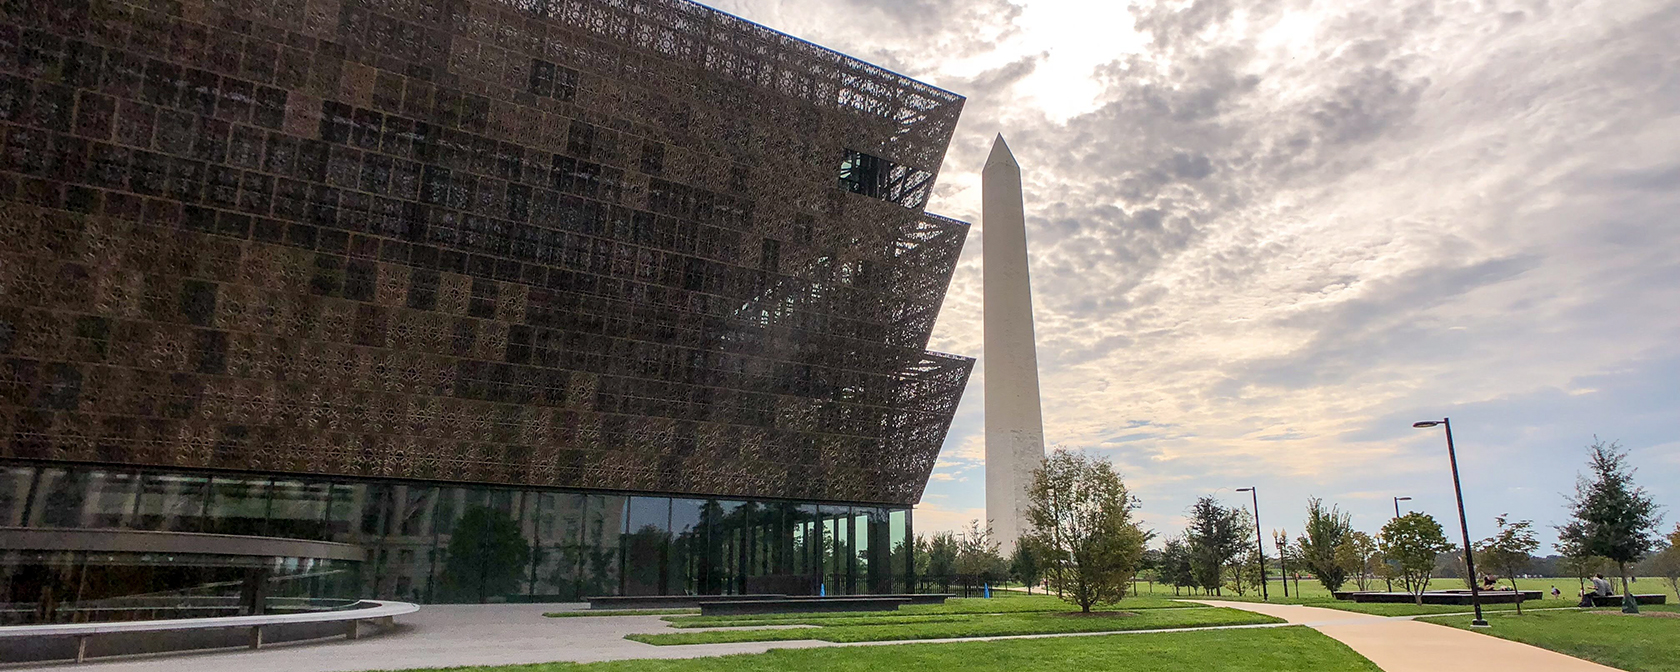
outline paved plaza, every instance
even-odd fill
[[[905,642],[834,643],[812,640],[670,646],[657,646],[623,639],[626,634],[674,631],[659,615],[586,618],[547,618],[542,613],[583,608],[581,604],[495,604],[491,605],[429,605],[414,615],[402,617],[396,630],[355,641],[333,639],[250,650],[228,650],[91,661],[74,669],[107,672],[348,672],[476,665],[504,665],[563,661],[582,662],[645,658],[687,658],[761,652],[782,648],[891,645]],[[1347,645],[1388,672],[1615,672],[1611,668],[1512,641],[1413,620],[1409,617],[1383,617],[1305,606],[1198,600],[1202,604],[1246,610],[1285,619],[1288,623],[1190,628],[1177,631],[1308,626]],[[1094,636],[1114,634],[1145,635],[1155,631],[1131,631],[1122,633],[1068,633],[960,639],[915,640],[921,643]],[[67,664],[29,667],[0,667],[9,670],[73,669]]]

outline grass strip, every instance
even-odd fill
[[[838,643],[1065,633],[1098,632],[1277,623],[1280,619],[1238,610],[1208,607],[1196,609],[1146,610],[1135,612],[1108,612],[1090,615],[1062,613],[1035,613],[968,615],[930,622],[865,622],[843,625],[826,625],[813,621],[818,628],[641,634],[626,635],[627,639],[655,645],[672,645],[799,640],[812,639]]]
[[[1486,614],[1490,628],[1471,628],[1468,618],[1462,616],[1426,618],[1420,620],[1520,642],[1632,672],[1680,672],[1680,605],[1640,606],[1640,615],[1626,615],[1613,608],[1546,611],[1531,611],[1519,616],[1513,612]]]

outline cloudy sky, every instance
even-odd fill
[[[1185,508],[1203,493],[1242,503],[1232,488],[1259,485],[1264,525],[1298,531],[1306,497],[1320,496],[1353,512],[1356,526],[1375,531],[1392,512],[1392,495],[1446,521],[1455,512],[1442,434],[1409,427],[1414,420],[1453,417],[1473,535],[1485,537],[1500,512],[1537,521],[1548,543],[1593,435],[1628,447],[1640,481],[1666,508],[1666,530],[1680,517],[1680,50],[1680,5],[1668,0],[1548,1],[1206,0],[1129,4],[1116,0],[717,0],[723,9],[965,95],[969,99],[929,210],[975,222],[931,347],[981,358],[918,514],[919,530],[951,528],[984,514],[979,171],[994,133],[1004,133],[1026,172],[1028,228],[1046,437],[1055,446],[1096,451],[1111,457],[1142,501],[1145,522],[1165,535],[1181,530]]]

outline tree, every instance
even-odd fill
[[[1186,536],[1190,551],[1192,572],[1198,585],[1207,592],[1217,594],[1224,582],[1224,568],[1245,551],[1252,529],[1241,525],[1242,519],[1237,509],[1223,507],[1211,496],[1203,496],[1190,508],[1190,524]]]
[[[1035,473],[1029,492],[1028,518],[1033,528],[1030,534],[1052,568],[1051,576],[1060,596],[1089,613],[1093,605],[1118,602],[1124,597],[1151,535],[1131,518],[1137,505],[1109,460],[1058,449],[1045,458]]]
[[[928,562],[925,576],[929,579],[938,582],[941,587],[941,592],[950,592],[950,586],[955,576],[955,565],[959,550],[959,542],[953,533],[947,531],[934,533],[926,545]]]
[[[521,534],[518,524],[511,518],[497,509],[481,506],[473,506],[465,511],[457,522],[447,548],[444,582],[446,590],[458,598],[473,598],[482,604],[491,595],[505,594],[515,591],[530,558],[530,547]]]
[[[1674,531],[1667,536],[1668,547],[1656,555],[1653,565],[1653,572],[1665,582],[1669,584],[1670,590],[1680,593],[1680,524],[1677,524]]]
[[[1634,469],[1626,465],[1626,454],[1616,442],[1606,444],[1596,439],[1590,447],[1589,464],[1592,477],[1578,476],[1575,496],[1566,497],[1571,509],[1571,520],[1558,528],[1559,537],[1586,553],[1602,556],[1616,563],[1622,582],[1624,613],[1638,613],[1637,605],[1628,589],[1627,566],[1643,558],[1650,551],[1659,521],[1656,504],[1643,488],[1633,485]]]
[[[1540,546],[1530,520],[1511,522],[1507,519],[1508,514],[1502,514],[1496,517],[1497,533],[1477,544],[1475,553],[1488,568],[1497,574],[1506,576],[1511,580],[1513,592],[1518,590],[1515,577],[1529,565],[1532,553]],[[1521,592],[1517,596],[1517,611],[1521,613]]]
[[[989,526],[982,528],[978,520],[972,520],[967,528],[957,539],[957,552],[952,567],[963,583],[965,594],[970,585],[994,583],[1008,575],[1008,563],[999,554],[1000,544],[991,539],[991,531]]]
[[[1029,538],[1022,538],[1016,545],[1010,559],[1010,574],[1025,586],[1029,595],[1033,586],[1043,578],[1044,568],[1043,554]]]
[[[1427,588],[1439,554],[1451,550],[1452,546],[1447,540],[1439,523],[1429,514],[1413,512],[1400,517],[1391,519],[1383,528],[1381,533],[1383,554],[1396,564],[1397,573],[1407,591],[1412,593],[1417,604],[1422,605],[1422,594]]]
[[[1257,591],[1259,587],[1260,575],[1258,557],[1253,548],[1247,548],[1229,563],[1224,569],[1225,585],[1229,587],[1239,596],[1245,595],[1250,591]]]
[[[1168,540],[1162,550],[1159,568],[1161,580],[1173,586],[1177,596],[1180,588],[1192,588],[1197,585],[1192,568],[1191,552],[1188,543],[1182,535]]]
[[[1327,511],[1319,498],[1309,498],[1305,534],[1297,540],[1302,557],[1302,561],[1331,593],[1339,590],[1346,580],[1347,570],[1337,559],[1336,550],[1352,531],[1350,514],[1340,512],[1338,507],[1333,506]]]
[[[1379,575],[1382,557],[1378,549],[1377,541],[1367,533],[1359,531],[1351,531],[1337,547],[1335,553],[1338,563],[1348,575],[1354,579],[1358,590],[1363,591],[1368,590],[1368,583]]]

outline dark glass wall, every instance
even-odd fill
[[[419,602],[568,601],[599,595],[904,592],[908,583],[903,549],[909,530],[906,511],[870,506],[592,494],[562,491],[448,486],[418,483],[149,471],[23,463],[0,463],[0,527],[114,528],[263,536],[338,542],[360,546],[366,555],[362,563],[334,564],[333,597],[384,598]],[[44,559],[0,549],[0,578],[4,602],[28,602],[39,598]],[[104,594],[200,590],[196,577],[223,579],[225,573],[181,571],[165,582],[154,572],[111,572],[121,577]],[[309,593],[308,583],[293,578],[288,591]]]

